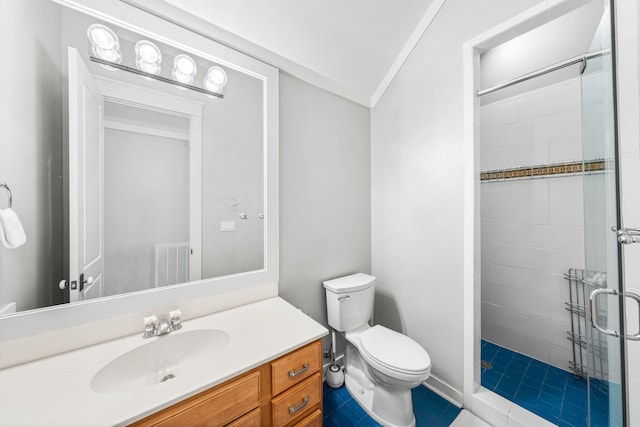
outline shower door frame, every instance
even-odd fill
[[[507,425],[509,418],[515,418],[522,422],[531,414],[514,403],[506,404],[498,395],[480,388],[480,341],[481,337],[480,298],[480,196],[480,126],[479,109],[480,103],[475,91],[480,87],[480,54],[494,47],[555,19],[588,3],[591,0],[559,0],[550,5],[545,1],[495,28],[465,43],[463,47],[464,135],[465,168],[464,183],[465,194],[464,205],[464,343],[464,405],[478,415],[497,425]],[[624,410],[627,413],[628,401],[628,393],[623,390]],[[611,0],[612,7],[615,13],[614,2]]]

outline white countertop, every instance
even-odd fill
[[[199,329],[218,329],[230,334],[229,344],[221,349],[219,356],[198,379],[177,377],[167,382],[121,393],[103,394],[93,391],[90,386],[93,376],[105,365],[120,355],[162,337],[142,339],[142,331],[138,334],[73,351],[0,371],[0,426],[20,427],[57,426],[103,426],[126,425],[280,356],[326,335],[327,329],[280,298],[276,297],[184,322],[181,330],[171,333],[176,334]]]

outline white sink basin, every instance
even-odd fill
[[[93,377],[90,385],[93,390],[99,393],[119,393],[147,387],[170,383],[182,377],[189,377],[201,375],[204,369],[217,361],[217,356],[227,345],[230,338],[226,332],[214,329],[203,329],[191,331],[176,332],[163,336],[152,338],[150,342],[121,355],[104,366]]]

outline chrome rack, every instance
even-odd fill
[[[569,301],[565,303],[565,308],[570,314],[570,320],[571,330],[566,332],[566,338],[572,342],[573,360],[569,360],[569,366],[575,377],[604,379],[608,377],[607,362],[608,357],[606,341],[608,339],[595,329],[588,331],[589,325],[587,309],[591,291],[606,287],[607,278],[606,273],[572,268],[562,276],[569,282]],[[600,324],[606,324],[607,316],[605,310],[600,310],[595,314]],[[592,384],[604,384],[607,382],[599,381]]]

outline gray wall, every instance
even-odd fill
[[[282,297],[326,325],[326,309],[323,280],[357,272],[369,273],[371,268],[370,177],[370,119],[369,110],[312,86],[285,73],[280,73],[280,273],[279,292]]]
[[[112,295],[152,288],[155,280],[155,244],[189,242],[189,142],[113,129],[105,129],[105,170],[104,229],[105,259],[104,296]]]
[[[0,245],[0,307],[9,302],[16,302],[19,311],[57,303],[63,297],[56,284],[62,279],[62,116],[63,80],[61,71],[60,28],[60,7],[52,2],[12,0],[3,2],[0,17],[0,38],[3,42],[3,66],[0,72],[0,126],[2,133],[0,140],[0,180],[8,183],[13,193],[14,209],[22,221],[27,237],[26,245],[12,251]],[[7,205],[5,194],[0,194],[0,208],[4,209]],[[19,66],[5,66],[14,61]]]
[[[264,220],[257,216],[264,211],[263,172],[263,88],[261,80],[233,70],[227,70],[229,80],[225,90],[225,100],[208,99],[203,112],[202,173],[202,204],[202,278],[214,277],[264,268]],[[220,221],[235,221],[236,232],[220,232]],[[239,217],[242,212],[248,214],[245,221]],[[237,206],[229,206],[231,200],[236,202]]]

